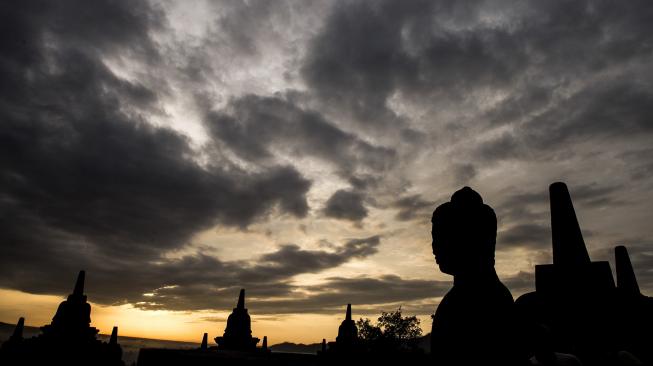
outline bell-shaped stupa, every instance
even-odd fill
[[[229,350],[250,351],[255,350],[259,339],[255,337],[252,337],[251,324],[251,319],[245,306],[245,289],[241,289],[240,292],[237,306],[229,316],[227,320],[227,325],[222,337],[216,337],[215,340],[219,349]]]

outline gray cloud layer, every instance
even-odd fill
[[[171,32],[168,8],[144,2],[110,1],[32,1],[0,4],[0,286],[38,293],[67,293],[76,269],[87,268],[93,300],[103,303],[134,303],[143,308],[184,310],[230,308],[238,287],[248,287],[260,312],[329,312],[346,302],[373,304],[426,301],[442,294],[449,283],[388,276],[325,279],[325,283],[302,292],[293,284],[293,276],[336,268],[354,258],[367,258],[379,251],[380,236],[331,240],[343,243],[332,251],[308,250],[289,243],[247,261],[223,261],[204,252],[169,260],[164,253],[185,247],[194,234],[218,225],[244,229],[282,214],[301,219],[313,213],[360,224],[373,210],[389,208],[397,221],[416,222],[434,209],[433,195],[409,190],[425,170],[439,169],[452,177],[451,192],[461,184],[481,183],[503,164],[532,164],[531,178],[550,177],[536,165],[556,161],[592,178],[571,188],[577,207],[593,208],[635,205],[619,194],[628,186],[637,191],[642,202],[651,201],[653,76],[649,66],[653,60],[653,9],[646,0],[625,2],[566,1],[338,1],[323,18],[322,7],[292,3],[229,5],[198,45],[169,50],[159,40]],[[528,249],[535,253],[548,247],[547,199],[540,188],[517,184],[504,190],[495,211],[504,225],[498,237],[498,250]],[[279,92],[266,94],[259,89],[215,92],[212,79],[227,78],[212,60],[211,48],[221,49],[224,68],[259,62],[278,40],[291,55]],[[181,85],[195,103],[209,140],[198,152],[188,136],[151,122],[166,113],[163,105]],[[316,159],[334,169],[337,179],[351,185],[329,194],[324,207],[309,207],[307,196],[314,185],[295,157]],[[649,243],[642,239],[630,250],[643,288],[651,288]],[[286,40],[291,17],[325,20],[319,27],[302,29],[307,36]],[[148,65],[133,78],[119,74],[115,63]],[[530,275],[523,273],[506,281],[516,291],[526,288]],[[601,173],[590,162],[595,154],[611,158]],[[616,176],[609,171],[618,167],[629,173]],[[652,234],[641,229],[632,237]]]
[[[156,108],[157,93],[142,85],[119,78],[103,63],[103,58],[115,53],[147,51],[148,58],[156,59],[156,46],[147,34],[156,10],[112,3],[96,4],[79,22],[68,22],[72,12],[65,7],[75,5],[64,2],[30,9],[31,3],[13,4],[2,23],[11,27],[2,43],[2,105],[0,109],[1,216],[2,244],[0,248],[2,285],[37,292],[63,292],[69,281],[66,274],[80,267],[94,268],[109,276],[110,267],[128,271],[139,263],[153,263],[166,251],[184,246],[191,235],[218,224],[243,227],[265,216],[276,206],[282,213],[303,217],[308,209],[305,195],[312,184],[291,166],[271,165],[258,172],[249,172],[221,160],[202,167],[195,160],[187,138],[169,129],[153,127],[143,121],[139,111]],[[113,299],[147,289],[135,287],[109,290]],[[107,14],[124,23],[108,25],[100,32],[94,27],[106,23]],[[206,257],[200,257],[193,260],[206,261]]]
[[[274,153],[270,150],[281,150],[292,156],[312,156],[331,163],[338,168],[342,175],[348,178],[356,172],[358,166],[375,171],[384,171],[391,166],[395,158],[395,152],[390,148],[372,145],[349,133],[345,132],[329,122],[317,112],[303,109],[284,99],[249,95],[232,101],[224,112],[211,112],[208,117],[209,130],[216,139],[222,142],[244,159],[254,161],[273,161]]]

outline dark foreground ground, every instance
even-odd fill
[[[138,355],[141,348],[154,349],[160,349],[181,350],[182,354],[186,350],[191,350],[199,347],[199,343],[152,339],[133,337],[119,336],[118,341],[123,350],[123,360],[127,366],[138,360]],[[299,344],[288,342],[283,342],[269,347],[275,353],[285,353],[313,355],[321,348],[321,343],[303,344]],[[16,324],[11,324],[0,322],[0,344],[10,337],[14,330]],[[39,327],[25,326],[24,331],[24,337],[29,338],[40,334]],[[429,335],[420,338],[419,346],[427,352],[429,347],[430,341]],[[98,338],[103,341],[108,341],[110,335],[99,334]],[[303,358],[299,357],[302,361],[310,363],[311,358]],[[289,356],[281,356],[282,359],[294,358]]]
[[[199,343],[162,340],[132,337],[119,336],[118,341],[122,348],[123,352],[123,360],[126,365],[130,365],[137,360],[139,351],[142,348],[182,349],[191,349],[199,347]],[[10,337],[16,325],[0,322],[0,344]],[[41,334],[38,327],[25,326],[24,331],[24,337],[29,338]],[[109,335],[99,334],[98,339],[107,342],[109,339]]]

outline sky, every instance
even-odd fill
[[[627,245],[642,292],[653,295],[653,68],[653,4],[647,0],[614,1],[508,0],[466,1],[207,1],[31,0],[0,3],[0,321],[13,322],[23,315],[28,325],[48,324],[62,298],[71,292],[78,270],[86,270],[86,293],[93,306],[92,323],[106,334],[116,324],[122,335],[193,341],[221,335],[240,288],[245,288],[254,335],[273,343],[333,341],[347,304],[352,302],[354,317],[374,317],[401,307],[405,315],[418,315],[425,333],[431,328],[430,315],[451,285],[451,277],[440,272],[432,258],[430,221],[433,210],[465,184],[477,190],[498,215],[496,269],[515,297],[534,289],[534,264],[551,263],[548,184],[559,181],[567,182],[591,258],[613,262],[613,246]]]

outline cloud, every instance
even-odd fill
[[[523,157],[524,155],[521,144],[513,134],[509,133],[505,133],[498,138],[494,138],[481,144],[480,145],[475,152],[475,155],[484,160],[492,162],[512,158]]]
[[[442,144],[462,143],[448,153],[454,162],[469,156],[470,162],[452,164],[456,184],[464,183],[477,175],[470,169],[478,159],[488,163],[509,159],[528,161],[549,161],[553,156],[561,160],[581,152],[571,145],[594,139],[631,139],[639,134],[650,134],[651,72],[645,65],[650,64],[652,47],[647,38],[653,28],[645,19],[651,16],[644,1],[636,1],[626,5],[570,3],[555,0],[546,4],[536,2],[472,1],[455,4],[438,1],[402,3],[387,1],[340,2],[334,7],[323,28],[311,41],[302,68],[302,74],[312,93],[331,113],[354,123],[371,135],[404,128],[412,123]],[[408,116],[432,115],[425,122],[419,117],[412,122]],[[493,129],[510,125],[503,131]],[[444,126],[456,126],[445,131]]]
[[[453,177],[456,185],[466,185],[470,184],[470,181],[475,178],[478,173],[477,169],[474,164],[468,163],[464,163],[460,164],[457,164],[452,167],[453,173]]]
[[[622,2],[510,1],[356,1],[252,4],[212,3],[188,21],[187,4],[114,1],[86,2],[24,2],[0,6],[0,278],[0,286],[36,293],[66,294],[79,267],[89,270],[89,295],[101,304],[132,303],[151,309],[231,309],[241,285],[252,293],[251,304],[268,313],[298,311],[339,312],[349,298],[371,309],[406,301],[432,306],[448,284],[397,276],[330,278],[311,288],[299,288],[292,278],[303,273],[317,273],[379,252],[379,235],[357,239],[323,238],[338,245],[320,250],[307,249],[285,239],[272,252],[237,261],[220,260],[206,250],[173,259],[166,254],[186,247],[196,234],[219,225],[244,230],[258,230],[257,224],[282,217],[288,221],[324,216],[339,219],[334,225],[369,222],[367,226],[394,229],[398,223],[370,221],[393,216],[404,226],[430,215],[432,205],[426,198],[471,182],[493,195],[500,222],[499,247],[528,249],[534,255],[547,240],[548,202],[545,185],[561,177],[568,181],[576,209],[597,210],[608,207],[619,228],[646,238],[648,227],[632,215],[644,211],[650,198],[652,74],[652,9],[646,0]],[[308,197],[325,187],[341,187],[342,181],[351,185],[329,196],[324,207],[309,207]],[[514,288],[525,287],[529,273],[512,278]],[[199,143],[189,126],[207,133]],[[633,255],[644,269],[646,254]]]
[[[327,278],[323,284],[307,288],[309,294],[291,299],[275,300],[264,300],[253,302],[249,306],[252,311],[263,313],[271,312],[282,314],[290,314],[299,312],[322,313],[330,314],[343,312],[344,305],[352,303],[356,313],[377,313],[382,309],[388,310],[396,307],[400,304],[406,304],[417,303],[425,300],[429,303],[427,313],[435,310],[435,298],[443,296],[451,286],[451,282],[413,279],[404,279],[395,275],[386,275],[379,277],[357,277],[351,278],[335,277]]]
[[[395,217],[401,221],[407,221],[412,220],[418,217],[421,218],[427,217],[430,210],[435,208],[435,203],[430,201],[424,200],[421,195],[416,195],[406,196],[396,201],[393,206],[399,210]]]
[[[653,149],[648,148],[629,150],[618,155],[620,159],[626,163],[630,170],[630,177],[635,181],[647,180],[645,179],[649,177],[653,171]]]
[[[365,238],[355,239],[351,239],[346,242],[345,247],[342,253],[348,256],[360,258],[364,258],[377,252],[377,248],[380,242],[381,237],[379,235],[376,235]]]
[[[327,217],[358,222],[364,219],[368,215],[368,211],[364,204],[364,195],[355,191],[341,190],[335,192],[327,201],[323,212]]]
[[[201,317],[202,320],[210,322],[223,323],[227,321],[227,319],[226,317],[214,316],[204,316],[206,317]]]
[[[291,244],[281,245],[274,251],[247,261],[223,261],[218,258],[200,253],[185,256],[175,259],[159,259],[137,263],[137,258],[106,258],[107,262],[87,262],[87,293],[91,301],[102,304],[115,304],[130,303],[139,308],[182,311],[195,310],[223,310],[231,308],[240,288],[247,288],[249,301],[255,302],[264,299],[286,298],[301,293],[301,288],[293,283],[293,276],[306,273],[318,273],[324,270],[337,267],[352,260],[365,258],[375,254],[380,243],[380,236],[350,239],[330,250],[307,250]],[[21,262],[23,271],[29,271],[29,276],[20,276],[22,272],[9,265],[13,271],[5,271],[0,286],[19,289],[34,293],[65,294],[70,292],[76,271],[62,267],[59,273],[49,270],[62,263],[50,259],[49,263],[33,257],[31,262]],[[43,269],[32,268],[36,264],[43,264]],[[129,278],[129,281],[117,281],[118,278]],[[275,313],[271,308],[268,313]]]
[[[311,42],[302,71],[305,80],[315,93],[327,104],[348,112],[359,123],[383,130],[404,125],[402,120],[389,105],[389,100],[397,91],[410,98],[459,98],[461,93],[470,87],[504,85],[517,75],[514,71],[523,68],[526,59],[507,30],[495,27],[456,32],[443,26],[441,20],[446,19],[450,22],[466,22],[465,15],[475,16],[477,5],[471,2],[459,6],[440,2],[420,1],[407,3],[363,1],[352,3],[346,2],[334,7],[322,31]]]
[[[653,131],[649,122],[649,117],[653,111],[653,86],[650,82],[644,81],[634,83],[617,80],[608,80],[592,84],[559,103],[554,107],[529,121],[525,128],[525,136],[528,142],[534,144],[540,149],[549,149],[554,145],[567,144],[590,137],[615,137],[630,136],[641,133],[649,134]]]
[[[576,184],[570,183],[568,186],[571,198],[575,207],[582,206],[619,205],[621,202],[615,197],[620,190],[624,189],[621,185],[592,182],[594,183]],[[505,193],[512,192],[506,195],[502,203],[497,207],[497,211],[507,212],[509,210],[522,207],[527,208],[531,208],[535,207],[539,210],[548,210],[549,200],[549,196],[548,187],[543,185],[541,188],[534,191],[530,191],[517,187],[509,187],[505,189]]]
[[[534,254],[541,249],[549,247],[551,242],[550,216],[549,209],[549,193],[544,187],[536,192],[521,191],[514,187],[504,190],[511,193],[496,208],[496,213],[502,224],[497,235],[497,250],[510,250],[514,248],[519,248],[532,250]],[[617,185],[611,185],[595,183],[588,184],[570,184],[568,188],[578,217],[582,218],[584,212],[597,207],[616,207],[625,203],[616,197],[623,188]],[[593,236],[592,232],[586,228],[581,228],[586,238]]]
[[[6,101],[0,105],[0,193],[2,208],[2,240],[0,244],[2,286],[34,292],[65,293],[69,282],[67,275],[83,265],[106,276],[111,266],[128,273],[141,266],[156,268],[162,253],[185,246],[193,234],[219,224],[243,228],[276,212],[302,218],[308,213],[306,194],[312,184],[290,165],[271,164],[255,172],[240,168],[224,159],[202,165],[188,138],[168,128],[154,126],[144,121],[148,113],[157,109],[157,92],[142,84],[121,78],[103,60],[113,54],[147,51],[144,57],[155,58],[156,43],[148,37],[148,29],[163,21],[156,10],[114,2],[95,4],[71,25],[65,17],[73,15],[66,3],[50,4],[42,9],[24,9],[22,4],[12,8],[11,23],[15,39],[22,41],[2,43],[8,50],[1,55],[2,99]],[[95,24],[105,24],[107,13],[124,23],[109,24],[100,33]],[[108,296],[131,298],[134,294],[113,290]],[[210,262],[209,257],[198,257],[197,261]],[[144,284],[152,280],[143,272]]]
[[[339,173],[348,178],[358,171],[381,173],[391,168],[396,163],[396,152],[391,148],[374,145],[353,134],[344,131],[326,119],[316,111],[302,109],[291,101],[280,97],[265,97],[249,95],[232,100],[224,110],[209,112],[206,123],[212,136],[245,160],[260,163],[271,161],[281,152],[291,156],[312,156],[332,164],[338,169]]]
[[[270,298],[286,298],[300,292],[300,288],[291,282],[294,276],[307,273],[318,273],[326,269],[335,268],[356,258],[365,258],[376,253],[380,240],[379,235],[366,238],[358,238],[347,240],[343,245],[335,247],[333,251],[303,249],[296,245],[290,244],[282,245],[273,252],[265,254],[251,261],[235,261],[227,262],[200,254],[162,263],[159,268],[145,268],[145,272],[154,269],[157,273],[140,274],[139,278],[156,278],[158,282],[148,296],[141,295],[129,300],[139,307],[147,309],[188,310],[210,309],[220,310],[232,303],[239,288],[247,288],[249,302],[255,302]]]
[[[291,244],[283,245],[275,252],[264,255],[258,260],[259,264],[251,268],[247,273],[264,278],[268,281],[274,280],[275,276],[279,276],[290,277],[294,275],[305,273],[316,273],[326,269],[336,267],[354,258],[363,258],[375,254],[380,241],[379,235],[366,238],[354,239],[349,240],[341,247],[336,249],[336,251],[331,253],[320,250],[305,250],[296,245]]]
[[[550,227],[544,225],[529,223],[525,223],[523,224],[518,224],[508,228],[498,233],[497,236],[498,249],[502,249],[518,247],[536,249],[546,247],[550,242],[551,234]]]
[[[322,313],[342,313],[344,305],[350,303],[358,314],[377,314],[382,310],[396,309],[400,305],[408,311],[418,314],[429,314],[434,312],[439,301],[451,288],[453,284],[451,281],[444,281],[420,279],[408,279],[395,275],[383,275],[378,277],[362,276],[349,278],[337,277],[327,278],[323,284],[311,286],[303,296],[298,296],[292,299],[274,300],[263,299],[252,302],[249,306],[252,312],[264,313],[271,312],[280,314],[301,312]],[[515,275],[502,278],[503,282],[517,295],[534,289],[534,273],[520,272]]]

